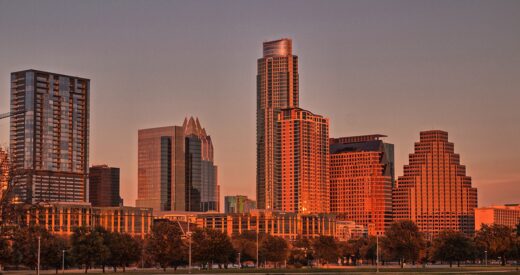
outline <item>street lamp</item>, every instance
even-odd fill
[[[487,268],[487,250],[484,251],[485,255],[485,265]]]
[[[62,274],[64,274],[65,266],[65,254],[66,250],[62,250]]]
[[[38,245],[37,262],[37,275],[40,275],[40,259],[41,243],[41,236],[38,236]]]
[[[376,272],[379,272],[379,234],[376,234]]]
[[[241,269],[241,256],[240,258],[241,254],[242,253],[238,252],[238,266],[239,264],[238,268]]]
[[[258,228],[259,230],[259,226],[257,223],[256,238],[256,267],[258,270],[259,266],[259,232]]]

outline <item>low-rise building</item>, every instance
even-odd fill
[[[127,233],[134,237],[144,238],[150,232],[153,220],[153,213],[151,208],[143,208],[123,206],[115,207],[92,207],[90,203],[60,202],[35,205],[27,209],[26,213],[20,222],[25,224],[34,225],[39,225],[45,228],[51,233],[67,237],[73,234],[76,229],[83,226],[90,227],[100,226],[111,232]]]
[[[336,238],[340,241],[347,241],[351,239],[357,239],[367,237],[369,234],[368,230],[369,231],[367,226],[364,226],[360,224],[357,224],[353,221],[336,221]]]
[[[335,216],[331,214],[300,214],[289,212],[262,210],[253,210],[249,213],[219,213],[215,212],[195,213],[181,212],[159,213],[155,219],[164,219],[184,223],[188,222],[192,224],[195,223],[200,228],[209,228],[223,232],[230,236],[248,231],[263,233],[294,240],[297,236],[310,237],[316,237],[322,235],[331,236],[335,236],[336,228],[335,222],[336,222]]]
[[[475,208],[475,231],[480,230],[483,224],[489,225],[496,224],[508,226],[514,228],[520,221],[520,204],[507,204],[505,205],[501,205]]]

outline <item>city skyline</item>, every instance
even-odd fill
[[[395,39],[383,36],[382,25],[370,26],[358,17],[359,23],[378,35],[351,27],[354,38],[351,44],[330,34],[326,35],[305,31],[294,25],[273,32],[267,23],[257,31],[240,37],[227,36],[233,43],[219,41],[200,46],[197,39],[190,35],[186,44],[167,39],[164,44],[140,44],[140,34],[135,38],[125,32],[124,22],[142,5],[133,2],[118,12],[110,2],[107,11],[96,10],[96,4],[81,4],[103,22],[112,27],[110,31],[123,30],[123,34],[114,40],[101,41],[102,47],[95,46],[90,52],[83,48],[69,50],[52,42],[52,34],[42,38],[39,50],[48,55],[36,58],[38,50],[25,43],[23,34],[0,46],[0,57],[3,65],[0,69],[0,112],[9,111],[9,76],[11,72],[33,68],[65,74],[78,75],[91,79],[91,118],[90,165],[105,163],[121,168],[121,196],[132,205],[137,194],[137,129],[155,127],[182,119],[195,106],[220,105],[196,113],[212,131],[212,137],[218,146],[216,157],[222,189],[221,196],[239,194],[255,197],[255,148],[254,144],[255,60],[261,51],[260,42],[283,37],[292,37],[300,63],[301,95],[304,107],[330,118],[330,136],[339,136],[384,133],[396,148],[396,177],[403,175],[402,168],[420,130],[441,129],[450,133],[450,140],[455,143],[475,187],[479,189],[479,205],[514,203],[519,190],[520,174],[515,171],[520,159],[519,145],[500,146],[505,136],[514,140],[520,138],[520,131],[516,125],[520,118],[520,111],[514,109],[520,98],[516,92],[520,87],[515,77],[520,59],[518,53],[512,50],[519,44],[518,34],[509,39],[511,23],[520,23],[506,12],[509,3],[493,6],[480,2],[479,7],[491,8],[486,13],[477,8],[464,11],[464,4],[449,4],[442,2],[465,16],[474,26],[459,21],[452,32],[446,28],[455,16],[447,12],[438,10],[427,12],[411,4],[408,9],[418,9],[426,19],[414,18],[427,34],[415,34],[417,42],[405,32],[418,29],[406,28],[406,20],[393,19],[399,12],[391,8],[387,19],[391,28],[404,27]],[[21,10],[7,2],[0,2],[0,34],[11,37],[7,21],[12,20],[24,30],[34,31],[30,23],[44,23],[42,28],[51,28],[55,22],[37,16],[25,23],[9,15]],[[197,51],[209,64],[196,59],[182,70],[174,65],[176,53],[162,61],[162,54],[174,50],[184,51],[192,59]],[[229,66],[235,68],[217,72],[213,77],[206,71],[226,63],[217,56],[228,54],[234,43],[238,43]],[[0,144],[8,145],[8,119],[0,122]],[[349,4],[359,10],[372,10],[375,16],[382,12],[374,4]],[[428,19],[437,13],[446,16],[447,22],[436,28]],[[171,21],[163,14],[149,24],[162,29]],[[136,45],[125,45],[128,49],[109,57],[121,42],[135,40]],[[329,22],[319,24],[316,28],[339,27],[343,21],[330,18]],[[463,43],[456,38],[457,31],[463,31],[474,44]],[[87,30],[88,38],[102,37],[110,32]],[[483,15],[485,23],[495,23],[477,33],[478,21]],[[364,113],[375,101],[379,101],[373,117]],[[163,69],[174,66],[164,74],[153,74],[158,70],[149,70],[156,64]],[[307,16],[314,5],[302,3],[300,11]],[[491,43],[478,38],[482,33],[500,42],[509,44]],[[334,9],[320,7],[317,11],[322,18]],[[390,41],[387,50],[369,42]],[[51,44],[65,54],[53,58]],[[323,49],[329,43],[315,44],[320,39],[331,41],[331,49]],[[140,61],[142,66],[141,70],[129,70],[123,66],[136,66]],[[81,15],[75,27],[88,26]],[[50,13],[53,6],[33,3]],[[428,34],[435,34],[443,40],[437,44]],[[203,81],[193,79],[196,73],[209,79]],[[409,52],[398,50],[399,45],[410,46]],[[109,20],[107,14],[120,15],[116,21]],[[429,48],[422,45],[421,39],[434,44]],[[176,82],[172,86],[169,78],[176,74]],[[216,83],[217,92],[213,92],[211,83]],[[233,33],[241,34],[242,29],[237,27]],[[250,10],[238,4],[235,9]],[[191,4],[185,9],[196,8],[198,4]],[[183,33],[182,28],[175,33],[175,37]],[[185,46],[197,43],[193,50]],[[317,70],[326,70],[329,74],[320,74]],[[354,54],[369,59],[364,62]],[[439,107],[447,98],[452,101]],[[198,35],[207,33],[196,28]],[[40,9],[28,9],[31,14]],[[217,10],[218,14],[228,14],[222,10]],[[493,12],[503,16],[500,20]],[[126,56],[136,60],[123,60]],[[378,122],[376,116],[385,118]],[[206,39],[216,38],[210,34]],[[360,48],[367,44],[368,50]]]

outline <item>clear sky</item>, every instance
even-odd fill
[[[170,125],[181,125],[185,116],[196,115],[213,139],[222,193],[255,196],[255,152],[256,60],[261,56],[262,41],[286,37],[293,38],[294,52],[300,60],[300,106],[330,118],[331,137],[379,133],[388,135],[387,141],[396,144],[396,175],[402,175],[402,168],[421,130],[436,129],[447,130],[479,193],[479,205],[520,202],[520,1],[232,1],[17,1],[0,1],[0,112],[9,111],[10,72],[31,68],[91,78],[91,121],[90,164],[104,163],[121,168],[121,191],[127,205],[134,205],[137,188],[137,129]],[[8,120],[0,120],[0,144],[8,144]]]

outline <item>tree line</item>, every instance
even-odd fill
[[[21,227],[9,234],[0,235],[0,264],[4,266],[35,269],[37,265],[38,238],[40,239],[41,267],[58,271],[64,263],[66,267],[84,268],[85,272],[94,267],[105,269],[110,268],[117,272],[118,268],[124,271],[126,267],[136,265],[149,267],[170,268],[187,267],[189,260],[189,247],[191,243],[191,256],[192,264],[202,269],[226,268],[231,264],[257,264],[261,267],[304,266],[321,266],[329,264],[355,265],[362,264],[376,264],[378,241],[380,263],[398,262],[402,266],[406,263],[421,264],[441,262],[451,266],[456,263],[483,261],[487,259],[499,262],[504,265],[510,260],[520,260],[520,224],[514,229],[499,225],[485,225],[471,238],[459,232],[444,231],[431,241],[425,240],[415,224],[409,221],[393,223],[386,233],[387,236],[362,238],[341,242],[329,236],[321,236],[312,239],[301,237],[288,241],[284,238],[248,231],[230,237],[221,231],[197,228],[189,235],[182,231],[179,224],[161,220],[155,224],[151,232],[145,239],[135,238],[125,233],[110,232],[100,227],[93,228],[81,227],[76,229],[69,239],[51,234],[45,229],[36,225]]]

